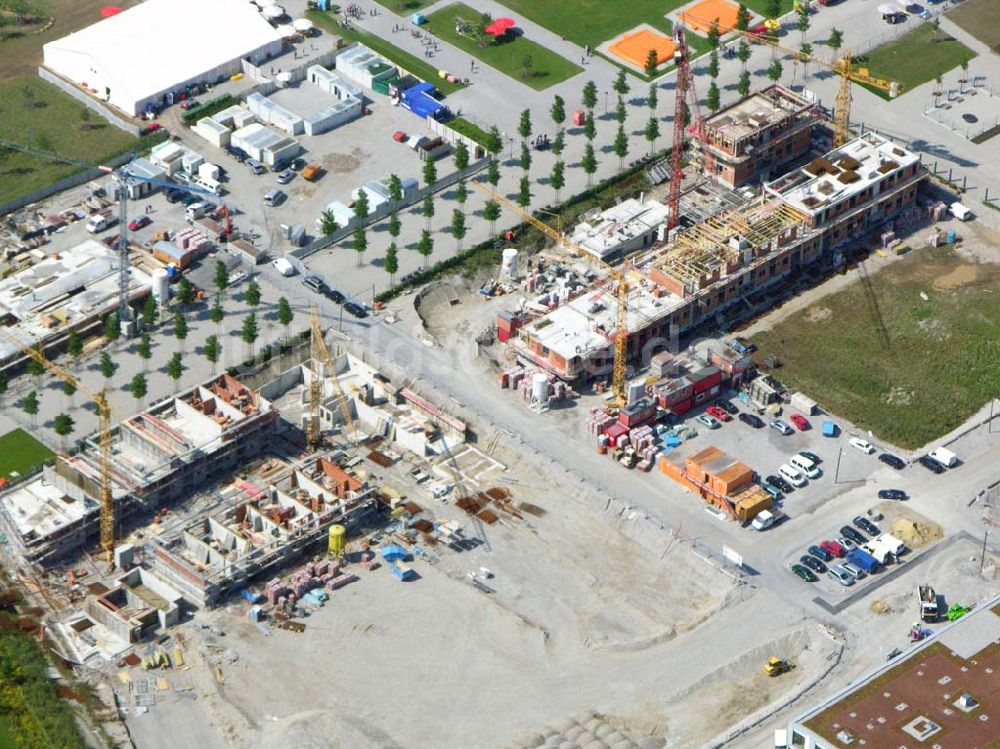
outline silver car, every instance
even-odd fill
[[[286,169],[278,174],[275,179],[278,184],[284,185],[290,182],[295,176],[295,172],[289,169]]]
[[[854,577],[846,570],[842,564],[837,564],[830,567],[827,572],[827,576],[846,587],[853,585],[855,581]]]
[[[783,435],[788,435],[793,433],[792,427],[781,419],[775,419],[770,422],[771,427]]]

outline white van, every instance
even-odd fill
[[[288,277],[295,275],[295,268],[286,258],[277,258],[272,263],[273,267],[283,276]]]
[[[789,459],[789,464],[793,467],[803,472],[809,479],[816,479],[821,475],[821,471],[813,461],[801,455],[794,455]]]
[[[286,195],[281,189],[271,189],[265,195],[263,200],[265,207],[274,207],[284,202]]]
[[[111,221],[108,217],[101,215],[95,215],[90,217],[85,227],[87,232],[94,234],[102,232],[111,226]]]
[[[222,185],[216,180],[206,176],[200,176],[195,182],[196,186],[208,191],[217,196],[221,196],[223,192]]]
[[[962,221],[967,221],[972,219],[974,215],[970,209],[960,202],[955,202],[950,205],[948,210],[954,217]]]
[[[185,215],[187,220],[190,221],[203,217],[208,213],[211,207],[207,202],[196,202],[187,207]]]
[[[806,478],[796,469],[784,463],[778,470],[779,474],[796,487],[802,487],[806,485]]]
[[[947,467],[952,468],[958,464],[959,460],[957,455],[944,447],[938,447],[928,453],[930,457],[931,457],[938,461]]]

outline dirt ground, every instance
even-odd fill
[[[997,7],[995,0],[968,0],[948,13],[948,17],[958,25],[996,52],[1000,51],[1000,26],[996,22]]]

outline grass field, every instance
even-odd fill
[[[975,53],[946,33],[936,29],[928,21],[896,40],[876,48],[857,60],[871,69],[872,75],[897,81],[903,84],[904,93],[957,67],[975,57]],[[888,99],[888,93],[875,90],[878,95]]]
[[[873,297],[858,282],[787,318],[770,331],[753,336],[760,359],[773,352],[784,365],[775,374],[788,385],[803,391],[831,412],[893,443],[912,450],[954,429],[1000,391],[1000,265],[966,263],[946,248],[920,250],[882,270],[871,279]],[[871,299],[877,299],[877,309],[887,330],[888,348],[883,345]]]
[[[380,4],[391,11],[401,15],[411,14],[433,4],[434,0],[375,0]]]
[[[342,28],[331,15],[325,12],[317,10],[309,10],[305,15],[318,26],[330,33],[340,36],[347,42],[361,42],[398,66],[405,69],[414,75],[428,82],[433,82],[440,92],[447,95],[461,88],[460,84],[452,84],[438,77],[438,69],[432,64],[402,50],[379,37],[368,33],[353,26],[348,29]]]
[[[55,87],[34,76],[0,81],[0,138],[23,144],[29,144],[73,158],[96,164],[125,151],[138,142],[137,138],[109,124],[93,112],[88,111],[87,120],[83,120],[81,114],[86,108]],[[31,192],[77,171],[79,167],[41,160],[36,157],[16,152],[0,151],[0,203]]]
[[[22,429],[18,428],[0,437],[0,476],[9,478],[13,471],[24,474],[54,457],[54,453],[43,444]]]
[[[581,72],[582,68],[539,44],[523,36],[515,36],[508,41],[480,48],[474,40],[459,34],[456,30],[456,18],[476,22],[480,19],[480,12],[462,3],[453,3],[428,16],[435,35],[500,71],[534,89],[541,90],[565,80]],[[529,78],[523,77],[523,62],[529,56],[532,62]]]
[[[995,52],[1000,53],[1000,23],[998,23],[998,6],[996,0],[966,0],[947,13],[947,17],[967,32],[988,46]]]

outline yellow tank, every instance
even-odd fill
[[[343,525],[335,524],[330,527],[328,537],[328,551],[332,556],[339,557],[343,555],[346,541],[346,529]]]

